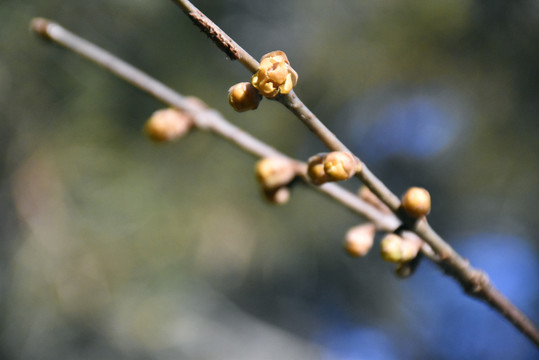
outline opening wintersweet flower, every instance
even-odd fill
[[[268,98],[275,98],[279,93],[284,94],[288,94],[297,83],[298,76],[295,70],[292,69],[285,53],[281,51],[274,51],[262,56],[258,70],[251,78],[251,84],[264,96]]]

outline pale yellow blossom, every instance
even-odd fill
[[[297,73],[293,70],[284,52],[280,51],[275,51],[262,56],[258,70],[251,78],[251,84],[264,96],[268,98],[275,98],[279,93],[284,94],[289,93],[296,84],[298,77]]]

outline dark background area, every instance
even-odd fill
[[[276,208],[263,201],[252,171],[256,159],[211,134],[196,132],[176,143],[159,146],[148,141],[140,131],[145,121],[162,104],[64,49],[44,43],[27,30],[33,16],[47,17],[123,58],[186,95],[200,97],[234,123],[290,155],[304,160],[325,148],[295,117],[277,103],[264,100],[257,111],[237,114],[226,104],[228,87],[251,76],[239,63],[230,61],[168,0],[21,1],[1,0],[0,13],[0,358],[14,359],[538,359],[539,351],[495,312],[464,295],[456,283],[425,261],[410,280],[397,279],[392,265],[381,261],[376,245],[366,259],[350,259],[341,248],[345,231],[363,220],[304,186],[294,188],[290,203]],[[256,58],[277,48],[286,52],[299,77],[296,94],[398,195],[411,186],[425,186],[432,194],[433,208],[429,218],[435,229],[476,266],[487,271],[494,284],[538,324],[539,320],[539,214],[537,210],[539,175],[539,3],[535,1],[303,1],[200,0],[194,3]],[[360,186],[355,180],[344,185],[354,190]]]

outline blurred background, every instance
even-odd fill
[[[326,149],[308,130],[279,104],[265,100],[256,112],[237,114],[226,103],[228,87],[251,76],[239,63],[229,61],[170,1],[116,0],[0,1],[0,359],[539,359],[539,351],[495,312],[463,294],[457,284],[425,260],[411,279],[397,279],[392,265],[381,261],[376,245],[366,259],[350,259],[341,248],[346,229],[364,221],[343,208],[303,186],[295,187],[289,204],[276,208],[263,200],[253,174],[254,158],[211,134],[195,132],[176,143],[158,146],[147,140],[140,131],[147,117],[163,105],[72,53],[37,39],[27,28],[32,16],[48,17],[127,60],[186,95],[198,96],[233,122],[293,157],[304,159]],[[257,58],[272,50],[283,49],[300,76],[296,93],[397,195],[413,185],[429,188],[434,201],[430,218],[434,228],[477,267],[486,270],[497,287],[539,324],[539,165],[539,1],[428,1],[200,0],[194,3]],[[352,180],[346,186],[355,191],[360,185]]]

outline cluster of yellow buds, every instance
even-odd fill
[[[381,248],[381,255],[383,259],[389,262],[398,262],[396,263],[408,262],[416,257],[421,247],[422,243],[420,239],[407,233],[403,236],[392,233],[385,235],[380,244]]]
[[[289,199],[290,193],[288,186],[298,174],[298,169],[294,162],[284,157],[267,157],[258,161],[255,167],[256,178],[261,185],[263,192],[267,199],[273,203],[280,204],[286,203]]]
[[[394,233],[386,234],[380,242],[380,252],[382,257],[385,261],[392,262],[397,264],[395,271],[399,277],[408,277],[415,271],[422,257],[418,256],[420,251],[424,245],[422,240],[414,233],[409,231],[403,231],[398,234]],[[376,226],[372,223],[365,223],[349,229],[345,236],[344,249],[351,257],[362,257],[368,254],[373,245],[376,231]]]
[[[396,274],[400,277],[407,277],[412,274],[419,263],[420,257],[418,256],[424,242],[414,233],[409,231],[404,231],[399,234],[389,233],[382,240],[380,244],[381,255],[383,259],[389,262],[397,263]]]
[[[262,56],[258,69],[251,79],[250,83],[244,82],[236,84],[229,89],[228,99],[230,104],[236,111],[240,112],[257,109],[262,97],[274,98],[279,94],[288,94],[297,83],[298,76],[295,70],[291,67],[289,62],[285,53],[281,51],[274,51]]]
[[[229,89],[228,98],[230,105],[238,112],[257,109],[262,97],[273,99],[280,94],[288,94],[297,83],[298,75],[290,65],[285,53],[281,51],[274,51],[263,56],[256,72],[251,78],[251,83],[245,82],[236,84]],[[299,172],[291,160],[280,157],[271,157],[260,160],[255,167],[256,175],[266,197],[272,202],[279,204],[287,202],[290,195],[289,185]],[[327,182],[342,181],[349,179],[361,170],[362,163],[352,153],[340,151],[334,151],[329,153],[319,154],[309,158],[307,166],[307,176],[314,185],[321,185]],[[398,234],[392,233],[385,236],[380,243],[381,249],[381,255],[384,260],[397,263],[397,274],[404,276],[410,274],[413,268],[410,264],[414,263],[423,244],[420,238],[412,233],[406,231]],[[365,256],[372,247],[376,230],[376,226],[370,222],[352,228],[347,232],[344,245],[346,252],[352,256],[358,257]],[[402,209],[410,216],[414,218],[421,218],[430,212],[431,203],[428,191],[422,188],[412,187],[402,197]],[[385,213],[391,213],[390,209],[384,204],[367,188],[363,187],[358,194],[361,198]]]
[[[335,151],[325,154],[319,154],[309,158],[307,172],[309,178],[312,183],[316,185],[320,185],[327,182],[342,181],[350,179],[356,172],[360,170],[361,162],[353,155],[351,153],[339,151]]]
[[[193,125],[192,118],[186,113],[177,109],[170,108],[155,111],[146,123],[144,127],[144,130],[151,139],[157,142],[166,142],[174,140],[186,135]]]
[[[263,96],[271,99],[281,94],[288,94],[297,83],[298,75],[292,68],[285,53],[281,51],[274,51],[262,56],[258,69],[249,82],[241,82],[231,87],[228,92],[229,103],[238,112],[257,109]],[[258,161],[255,168],[256,176],[267,199],[276,204],[286,203],[290,196],[290,185],[294,178],[306,170],[293,161],[284,157],[267,157]],[[334,151],[329,153],[319,154],[309,158],[307,166],[307,175],[312,184],[319,185],[329,182],[348,180],[361,170],[362,163],[350,152]],[[418,255],[424,242],[414,233],[404,231],[398,234],[394,233],[387,234],[380,242],[381,255],[384,260],[398,264],[397,274],[408,276],[419,259]],[[192,118],[186,113],[174,108],[155,111],[145,125],[144,130],[151,139],[161,142],[174,140],[186,134],[194,124]],[[344,247],[347,253],[355,257],[365,256],[372,248],[377,227],[370,222],[351,228],[346,234]],[[427,215],[431,208],[431,199],[428,191],[418,187],[412,187],[402,196],[402,210],[411,217],[419,219]],[[357,195],[386,214],[392,212],[368,188],[363,187]],[[205,106],[200,104],[201,109]]]

